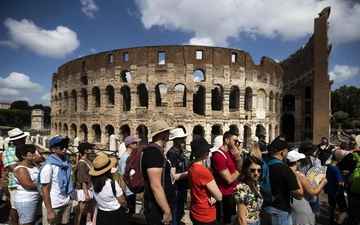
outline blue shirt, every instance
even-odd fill
[[[118,163],[119,170],[119,174],[122,175],[124,175],[125,171],[126,163],[126,161],[129,156],[129,154],[125,151],[121,157]],[[126,185],[126,196],[133,195],[133,194]]]
[[[338,185],[338,182],[343,182],[341,171],[335,166],[328,165],[327,167],[326,176],[328,183],[325,185],[324,190],[325,193],[332,197],[338,197],[341,192],[343,192],[343,189],[341,185]]]

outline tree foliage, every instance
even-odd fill
[[[28,110],[30,109],[31,111],[31,106],[29,105],[27,101],[21,100],[17,101],[15,101],[11,104],[10,109],[17,109],[24,110]]]
[[[348,113],[350,119],[359,119],[360,117],[360,88],[358,88],[354,86],[348,86],[344,85],[339,88],[333,91],[331,95],[332,114],[333,113],[334,114],[339,111],[342,111]]]

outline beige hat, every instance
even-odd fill
[[[188,134],[184,133],[183,129],[181,128],[176,128],[172,130],[171,133],[171,137],[168,139],[171,140],[178,138],[183,138],[188,136]]]
[[[116,158],[110,158],[106,155],[100,155],[95,158],[93,162],[93,167],[90,169],[89,174],[92,176],[98,176],[103,174],[108,171],[115,165],[117,161]]]
[[[157,120],[159,121],[156,121],[152,124],[151,129],[151,133],[149,134],[149,138],[151,138],[160,133],[168,130],[171,130],[175,127],[170,127],[166,122],[162,120]]]
[[[8,131],[9,141],[12,141],[20,139],[27,137],[27,134],[22,131],[18,128],[14,128],[14,129]]]

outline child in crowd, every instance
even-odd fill
[[[324,188],[324,192],[328,195],[328,201],[329,205],[328,212],[330,223],[328,224],[342,224],[347,214],[347,207],[344,195],[343,186],[343,181],[341,172],[338,168],[337,165],[339,161],[336,156],[335,154],[334,154],[331,159],[331,163],[328,165],[326,173],[326,177],[328,181]],[[335,223],[334,218],[334,212],[336,205],[337,205],[340,211],[340,213]]]

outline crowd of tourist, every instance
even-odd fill
[[[228,131],[214,139],[214,144],[210,144],[202,137],[196,138],[190,144],[191,150],[190,159],[185,154],[185,143],[188,135],[182,127],[170,127],[165,121],[159,120],[152,124],[149,136],[152,144],[143,148],[140,163],[141,173],[145,184],[142,201],[142,211],[148,224],[179,225],[183,216],[189,190],[191,196],[189,214],[192,223],[197,225],[230,224],[247,224],[251,225],[270,224],[316,224],[316,219],[320,212],[319,194],[323,189],[328,198],[328,224],[342,224],[346,218],[349,225],[360,224],[360,136],[353,136],[338,132],[338,139],[342,144],[340,149],[333,145],[324,136],[318,146],[306,140],[297,148],[287,143],[285,135],[281,135],[269,143],[265,142],[266,135],[252,136],[249,151],[242,148],[242,141],[236,133]],[[138,149],[141,140],[133,136],[126,137],[124,141],[126,150],[117,163],[116,159],[101,154],[91,161],[89,156],[93,153],[94,144],[85,142],[78,145],[79,157],[75,170],[66,155],[70,139],[55,135],[49,142],[50,156],[43,162],[34,145],[25,143],[26,134],[16,127],[8,132],[11,143],[1,156],[1,188],[5,191],[8,203],[11,209],[9,216],[13,225],[22,224],[37,224],[42,216],[41,224],[69,224],[72,211],[73,200],[78,201],[78,209],[73,219],[75,225],[79,225],[85,213],[86,224],[110,225],[129,224],[136,208],[136,193],[131,192],[124,179],[128,157]],[[162,149],[169,139],[174,144],[166,153]],[[119,180],[114,180],[113,174],[118,168]],[[346,135],[349,139],[348,144],[342,140],[341,135]],[[336,206],[340,211],[339,215],[335,215]]]

